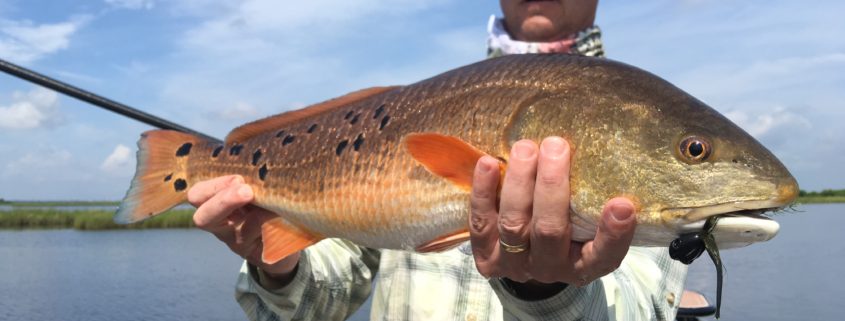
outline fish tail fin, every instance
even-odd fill
[[[152,217],[187,201],[187,191],[190,185],[188,169],[188,159],[190,155],[191,148],[205,142],[202,138],[176,131],[168,130],[152,130],[142,134],[138,142],[137,163],[136,172],[129,189],[114,217],[114,221],[119,224],[125,224],[137,222]]]

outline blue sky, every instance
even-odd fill
[[[487,17],[499,13],[497,0],[363,1],[316,0],[296,2],[265,0],[90,0],[86,1],[0,0],[0,57],[220,138],[239,124],[374,85],[408,84],[484,58]],[[602,27],[608,57],[657,73],[725,114],[769,147],[790,169],[804,189],[845,188],[843,139],[845,132],[845,44],[844,1],[746,1],[686,0],[640,1],[600,1],[597,23]],[[24,200],[58,199],[109,200],[122,197],[134,171],[135,141],[146,126],[0,73],[0,198]]]

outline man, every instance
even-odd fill
[[[198,184],[189,191],[189,199],[198,209],[195,215],[196,226],[213,233],[246,261],[237,284],[237,299],[249,317],[256,320],[287,319],[318,320],[344,319],[353,313],[369,295],[376,278],[371,318],[375,319],[478,320],[511,319],[578,319],[599,320],[672,319],[679,299],[686,267],[670,260],[665,250],[629,248],[636,222],[633,203],[623,198],[611,199],[605,206],[595,240],[583,244],[570,242],[568,224],[569,192],[568,177],[570,150],[566,141],[558,137],[549,137],[540,144],[525,140],[514,144],[501,190],[501,202],[495,204],[499,180],[498,161],[490,157],[480,159],[475,169],[469,222],[472,242],[446,252],[426,255],[399,251],[362,248],[344,240],[328,239],[270,266],[261,262],[260,224],[275,214],[250,205],[254,195],[241,177],[222,177]],[[540,1],[502,0],[501,4],[506,20],[491,19],[488,52],[493,55],[535,52],[566,52],[603,56],[598,28],[593,26],[597,0]]]

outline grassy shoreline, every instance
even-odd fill
[[[172,210],[150,219],[135,224],[121,225],[113,222],[114,211],[94,210],[70,211],[34,209],[21,208],[6,212],[0,212],[0,230],[47,229],[66,229],[71,228],[79,230],[98,230],[131,229],[176,228],[194,228],[192,217],[195,210]]]
[[[120,205],[120,201],[0,201],[0,205],[3,205],[15,207],[56,207],[60,206],[67,207],[75,207],[98,206],[114,206],[116,207]]]
[[[845,203],[845,196],[799,196],[795,203],[802,204],[819,204],[840,203]]]

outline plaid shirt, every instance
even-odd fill
[[[483,278],[476,270],[468,243],[446,252],[434,254],[426,254],[389,250],[376,250],[359,247],[349,242],[337,239],[327,239],[303,251],[296,276],[288,286],[276,291],[269,291],[260,286],[254,266],[244,264],[237,282],[236,298],[251,320],[343,320],[357,310],[374,289],[371,320],[673,320],[680,300],[687,266],[669,258],[667,248],[632,247],[618,270],[581,288],[570,286],[554,296],[540,301],[523,301],[506,290],[500,280]]]
[[[371,320],[624,320],[673,320],[678,308],[687,270],[687,266],[669,258],[668,249],[631,247],[619,269],[581,288],[569,286],[555,296],[539,301],[524,301],[511,294],[499,279],[486,279],[477,272],[468,243],[442,253],[428,254],[363,248],[339,239],[327,239],[303,251],[295,278],[285,287],[276,291],[268,291],[259,284],[256,268],[245,263],[240,273],[236,288],[236,298],[251,320],[342,320],[353,314],[375,289],[371,311]],[[492,16],[488,26],[488,56],[542,52],[542,45],[512,40],[505,31],[501,20]],[[590,56],[604,57],[600,30],[595,26],[578,33],[565,52]]]

